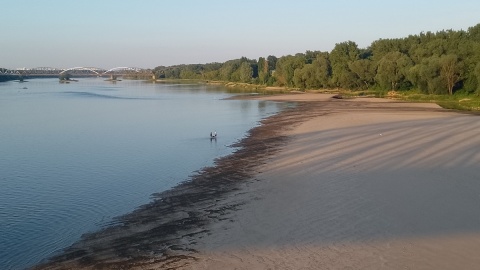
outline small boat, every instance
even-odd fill
[[[215,131],[210,133],[210,138],[212,139],[217,137],[217,133]]]

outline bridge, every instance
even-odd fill
[[[103,77],[110,76],[108,77],[127,76],[138,77],[138,76],[151,78],[152,74],[152,70],[148,69],[133,67],[118,67],[107,69],[92,67],[80,67],[64,68],[42,67],[35,68],[28,68],[10,69],[0,68],[0,81],[2,77],[7,78],[16,77],[14,78],[37,77],[59,77],[65,75],[72,77],[88,77],[90,76]]]

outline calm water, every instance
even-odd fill
[[[221,100],[231,95],[216,87],[190,84],[151,84],[138,81],[122,81],[115,84],[99,79],[85,79],[69,84],[59,84],[57,79],[35,79],[25,83],[11,82],[0,83],[0,269],[20,269],[30,266],[70,245],[84,233],[108,225],[113,217],[132,211],[137,207],[148,202],[152,193],[171,188],[202,167],[212,165],[215,158],[231,153],[234,149],[228,146],[244,136],[249,129],[257,125],[259,120],[280,111],[283,104],[263,101]],[[218,136],[217,141],[210,141],[209,132],[217,130]]]

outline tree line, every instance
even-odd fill
[[[337,43],[331,52],[311,51],[284,56],[278,58],[272,55],[255,59],[241,58],[218,63],[178,65],[169,67],[161,66],[154,68],[156,78],[215,80],[304,89],[339,88],[357,90],[375,89],[380,90],[402,90],[417,89],[427,94],[452,94],[458,91],[480,94],[480,23],[465,31],[444,30],[435,33],[429,32],[413,35],[403,38],[375,40],[368,48],[359,48],[355,42],[349,41]]]

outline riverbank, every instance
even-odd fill
[[[172,189],[154,196],[155,201],[127,215],[118,218],[115,223],[120,224],[91,234],[83,236],[81,240],[43,264],[37,266],[32,269],[90,269],[94,268],[107,269],[141,269],[147,267],[163,269],[178,262],[188,261],[196,253],[192,248],[198,238],[208,234],[207,225],[222,220],[227,214],[233,212],[244,203],[226,204],[222,203],[234,192],[241,190],[244,186],[253,181],[256,166],[264,162],[279,150],[279,147],[285,144],[286,137],[281,135],[280,131],[294,124],[299,119],[298,114],[303,111],[299,109],[292,109],[263,121],[263,125],[250,130],[248,136],[238,143],[239,149],[232,155],[220,159],[215,162],[215,166],[206,168],[196,174],[188,181]]]
[[[291,139],[284,148],[264,165],[258,168],[257,181],[242,191],[250,202],[231,216],[229,222],[216,223],[211,230],[211,234],[200,241],[195,248],[200,252],[186,269],[435,269],[475,269],[480,262],[475,253],[480,247],[480,218],[477,210],[480,203],[480,175],[476,167],[480,159],[480,145],[478,116],[454,113],[441,109],[434,104],[406,103],[380,99],[358,99],[354,100],[334,100],[316,103],[311,111],[317,111],[319,116],[307,119],[284,135]],[[316,96],[297,95],[272,97],[277,100],[313,100]]]
[[[312,94],[258,97],[264,99],[298,102],[298,106],[265,120],[261,126],[251,130],[250,135],[240,143],[243,147],[233,155],[218,160],[215,167],[207,168],[187,182],[172,190],[158,195],[158,200],[133,213],[121,218],[122,224],[88,236],[49,263],[35,269],[99,268],[158,269],[264,269],[268,268],[285,269],[402,269],[474,269],[480,262],[476,253],[480,247],[480,217],[478,213],[480,186],[477,166],[480,161],[480,124],[476,116],[455,113],[444,110],[433,104],[406,103],[380,99],[332,99],[332,95]]]

